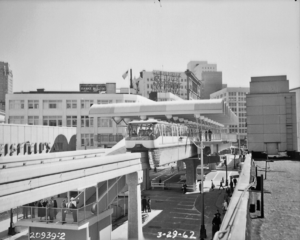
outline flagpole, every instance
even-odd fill
[[[133,88],[132,83],[132,69],[130,69],[130,83],[129,94],[131,94],[131,88]]]

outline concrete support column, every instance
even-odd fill
[[[215,150],[214,148],[214,144],[211,144],[210,148],[211,150],[211,154],[213,154]]]
[[[196,172],[197,167],[200,163],[200,161],[196,159],[186,159],[188,160],[184,160],[184,161],[186,165],[186,183],[188,187],[187,191],[196,191],[197,187],[197,170]]]
[[[126,182],[128,186],[129,197],[128,202],[128,239],[143,239],[142,226],[141,202],[141,189],[140,185],[143,181],[143,171],[139,171],[126,175]]]
[[[150,189],[151,187],[151,183],[149,173],[149,168],[145,168],[147,169],[143,169],[143,178],[142,189],[145,190]]]

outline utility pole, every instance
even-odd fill
[[[204,185],[204,178],[203,180],[204,172],[204,166],[203,149],[203,142],[201,136],[201,134],[199,134],[200,141],[201,145],[200,144],[201,158],[201,180],[202,188],[201,186],[202,194],[202,207],[201,211],[202,213],[201,220],[200,237],[201,240],[204,240],[204,238],[207,238],[205,226],[204,219]],[[202,123],[200,126],[201,131],[202,133]]]

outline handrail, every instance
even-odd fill
[[[243,191],[241,195],[239,197],[237,204],[236,204],[232,213],[225,229],[225,230],[218,231],[216,232],[214,237],[213,240],[219,240],[224,238],[222,237],[228,236],[224,239],[229,239],[229,235],[232,227],[233,227],[233,222],[235,221],[235,217],[236,217],[238,211],[238,207],[239,207],[242,201],[242,199],[245,194],[249,189],[250,188],[256,185],[257,184],[256,180],[257,181],[255,177],[254,180],[254,181],[249,184]]]

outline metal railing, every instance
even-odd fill
[[[245,188],[239,197],[237,203],[236,203],[232,212],[227,211],[227,215],[229,212],[230,214],[228,221],[222,223],[221,229],[225,229],[224,230],[220,230],[216,232],[214,237],[213,240],[226,240],[230,238],[231,232],[235,222],[237,214],[243,198],[245,194],[251,187],[255,187],[257,183],[256,184],[256,179],[255,177],[253,182],[252,182],[247,186]]]
[[[62,208],[56,208],[29,206],[25,206],[17,207],[17,221],[23,220],[27,220],[33,222],[55,223],[59,223],[64,224],[64,223],[73,224],[79,224],[84,221],[96,215],[96,212],[92,210],[95,202],[78,209]]]

